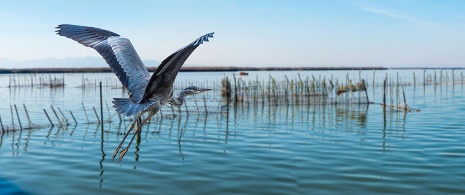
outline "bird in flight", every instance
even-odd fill
[[[133,122],[115,151],[112,158],[115,158],[131,131],[134,131],[132,138],[124,149],[121,151],[118,162],[125,156],[136,134],[140,132],[141,126],[144,124],[160,110],[163,105],[167,103],[177,106],[183,105],[184,97],[211,90],[194,86],[186,88],[179,92],[178,97],[173,97],[173,84],[180,69],[184,63],[191,54],[198,46],[212,38],[214,33],[208,33],[198,38],[189,44],[176,51],[163,60],[154,73],[151,75],[146,68],[129,40],[113,32],[99,28],[67,24],[62,24],[57,27],[56,34],[72,39],[85,46],[95,49],[105,60],[124,87],[128,89],[129,98],[114,98],[113,106],[117,112],[128,116],[137,115],[135,121]],[[148,112],[148,116],[142,121],[141,116]]]

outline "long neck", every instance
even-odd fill
[[[173,97],[171,101],[170,100],[170,104],[177,106],[182,106],[184,102],[185,97],[188,95],[182,91],[180,92],[179,93],[177,97]]]

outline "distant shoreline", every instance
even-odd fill
[[[397,67],[393,68],[379,67],[247,67],[225,66],[214,67],[198,66],[196,67],[192,66],[189,66],[181,68],[181,72],[226,72],[249,71],[314,71],[337,70],[378,70],[401,69],[465,69],[465,67],[417,67],[401,68]],[[98,67],[96,68],[33,68],[11,69],[0,69],[0,74],[9,74],[16,73],[20,74],[33,73],[100,73],[111,72],[111,69],[108,67]],[[151,72],[155,71],[157,67],[148,67],[147,69]]]

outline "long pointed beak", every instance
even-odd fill
[[[212,90],[213,89],[203,88],[199,88],[198,92],[199,91],[200,92],[204,92]]]

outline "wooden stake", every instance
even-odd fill
[[[386,79],[388,78],[385,78],[383,82],[383,106],[386,107]]]
[[[29,115],[26,107],[24,103],[23,106],[25,110],[26,114],[28,120],[29,128],[32,128],[32,123]]]
[[[106,106],[108,114],[109,118],[108,116],[108,121],[111,122],[112,120],[111,121],[112,115],[111,116],[110,112],[107,101],[105,101]]]
[[[12,106],[10,104],[10,110],[12,121],[12,129],[14,130],[15,129],[14,126],[14,118]]]
[[[54,125],[51,120],[48,114],[45,109],[43,109],[52,127],[54,127]]]
[[[208,115],[207,107],[205,95],[203,95],[204,104],[205,108],[205,114]]]
[[[406,110],[407,108],[407,106],[405,94],[404,88],[402,85],[402,90],[404,103],[405,107],[404,109]]]
[[[61,114],[64,119],[66,123],[66,125],[69,125],[68,120],[64,115],[60,108],[58,106],[57,108]]]
[[[103,126],[104,121],[103,116],[103,102],[102,98],[103,100],[102,95],[102,83],[100,80],[99,84],[100,92],[100,111],[101,117],[100,117],[102,121],[101,122],[101,129],[103,133],[103,128],[104,124]]]
[[[63,126],[60,119],[59,118],[56,112],[53,107],[54,106],[51,106],[52,110],[56,117],[60,125],[60,127]]]
[[[14,106],[18,120],[21,131],[22,129],[22,125],[20,119],[19,114],[17,110],[16,104],[14,104]]]
[[[82,101],[81,104],[82,102],[82,106],[87,120],[87,123],[90,123],[86,110],[84,105]]]
[[[0,115],[0,123],[2,131],[2,133],[5,131],[4,128],[1,117]]]
[[[369,104],[369,98],[367,92],[366,82],[365,82],[363,78],[361,81],[362,82],[366,97],[367,104]]]
[[[100,124],[100,120],[96,110],[94,106],[93,108],[94,112],[98,121],[98,124]]]
[[[70,113],[72,117],[75,122],[76,126],[78,124],[71,110]]]

